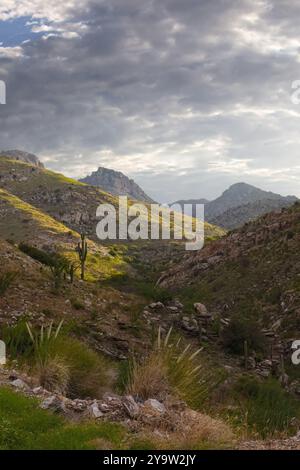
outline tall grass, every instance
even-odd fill
[[[236,400],[244,414],[245,422],[248,432],[256,434],[263,438],[271,437],[282,434],[287,434],[295,432],[293,424],[294,419],[298,420],[300,417],[300,406],[298,402],[285,391],[275,379],[269,379],[265,382],[260,382],[256,379],[245,376],[238,381],[235,388],[236,396]]]
[[[127,392],[132,394],[142,399],[153,398],[163,400],[170,396],[174,396],[183,400],[191,407],[195,409],[202,409],[209,399],[220,378],[215,375],[206,364],[204,359],[201,355],[202,349],[195,350],[190,344],[184,345],[181,339],[177,340],[172,337],[172,329],[170,329],[164,340],[159,329],[156,343],[153,349],[143,361],[139,362],[134,358],[129,369],[128,377]]]
[[[27,324],[28,333],[33,345],[33,355],[34,367],[42,386],[51,391],[57,391],[65,394],[73,398],[99,397],[101,389],[107,382],[107,365],[103,358],[78,339],[63,335],[62,332],[63,321],[61,321],[55,330],[52,322],[46,329],[42,326],[40,330],[36,330],[29,324]]]

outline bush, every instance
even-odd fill
[[[0,296],[3,296],[16,278],[18,274],[17,272],[10,271],[12,272],[3,273],[0,277]]]
[[[164,341],[162,341],[160,330],[159,330],[157,342],[153,350],[143,361],[139,362],[133,359],[128,375],[127,392],[142,399],[155,398],[163,401],[169,395],[182,399],[191,407],[195,409],[203,408],[204,404],[207,403],[212,391],[217,385],[220,378],[212,374],[204,360],[200,356],[201,350],[192,350],[191,345],[181,346],[181,340],[177,341],[171,341],[171,329],[168,333]]]
[[[234,354],[240,355],[244,354],[244,344],[247,340],[249,351],[253,350],[257,352],[261,352],[264,351],[266,344],[266,340],[258,325],[254,321],[250,320],[244,320],[235,318],[231,320],[231,321],[228,327],[225,328],[222,333],[222,339],[224,347],[229,351]]]
[[[30,245],[24,243],[20,243],[22,244],[19,244],[19,249],[24,253],[29,256],[33,259],[48,267],[53,266],[54,266],[56,261],[55,256],[44,251]]]
[[[68,386],[68,396],[73,397],[85,398],[88,397],[99,397],[101,393],[101,387],[108,383],[107,370],[107,365],[102,357],[91,349],[84,343],[74,338],[68,337],[60,337],[56,343],[53,346],[51,353],[51,357],[58,357],[64,361],[69,367],[70,376]]]
[[[2,336],[7,348],[7,352],[10,358],[15,359],[25,359],[29,357],[33,354],[33,345],[28,333],[26,322],[22,320],[18,322],[15,326],[7,326],[3,328]]]
[[[42,327],[39,332],[35,331],[30,325],[26,325],[34,347],[34,364],[41,384],[52,391],[58,390],[73,398],[99,397],[102,386],[107,382],[106,365],[102,357],[92,350],[84,343],[76,339],[61,334],[62,321],[54,331],[51,323],[47,330]]]
[[[46,390],[62,394],[67,394],[70,380],[70,369],[64,360],[60,359],[60,358],[56,356],[53,358],[48,358],[44,363],[40,363],[37,370],[39,378],[40,385],[46,389]]]
[[[84,310],[85,308],[85,306],[83,302],[76,298],[72,298],[71,300],[71,304],[74,309],[79,310]]]
[[[254,378],[245,376],[240,379],[236,385],[235,390],[237,394],[236,398],[240,403],[246,417],[246,422],[248,429],[252,432],[259,434],[260,437],[265,438],[270,437],[283,432],[296,432],[292,425],[292,419],[300,417],[300,406],[280,385],[274,378],[262,383],[258,381]]]

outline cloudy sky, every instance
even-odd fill
[[[0,0],[0,78],[7,84],[7,105],[0,105],[0,145],[1,149],[16,148],[36,153],[48,167],[74,177],[83,176],[100,165],[119,170],[136,179],[151,196],[163,202],[192,197],[216,197],[230,184],[243,181],[284,194],[300,194],[300,106],[291,102],[292,82],[300,79],[300,0],[63,0]]]

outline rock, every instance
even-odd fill
[[[211,318],[211,314],[207,311],[207,309],[205,305],[200,303],[195,303],[194,306],[195,311],[200,317],[205,318]]]
[[[130,395],[129,396],[125,396],[123,400],[123,405],[129,417],[134,418],[138,416],[140,411],[140,409],[139,405],[135,402],[134,398]]]
[[[287,387],[289,384],[289,377],[286,373],[282,373],[282,374],[279,379],[280,382],[283,387]]]
[[[103,416],[103,414],[100,410],[98,406],[97,402],[94,402],[89,408],[89,412],[92,417],[97,419]]]
[[[145,407],[149,408],[155,412],[156,413],[161,414],[165,414],[166,412],[166,408],[163,403],[162,403],[155,399],[148,399],[144,404]]]
[[[173,312],[178,312],[178,308],[175,306],[171,306],[167,307],[168,309],[169,310]]]
[[[164,308],[164,304],[161,302],[153,302],[155,303],[151,303],[149,306],[149,308],[154,309],[160,308]]]
[[[54,395],[51,396],[43,401],[40,406],[43,409],[47,410],[51,410],[55,412],[66,412],[66,410],[63,401],[56,396]]]
[[[11,385],[20,390],[26,391],[30,390],[30,388],[23,380],[19,379],[16,379],[11,382]]]

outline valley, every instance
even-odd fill
[[[0,161],[0,336],[7,344],[7,366],[0,369],[0,401],[7,411],[0,419],[0,448],[35,448],[162,449],[220,449],[292,445],[297,448],[300,417],[300,369],[291,364],[291,341],[297,339],[300,329],[299,318],[300,304],[298,251],[300,242],[300,207],[297,201],[293,206],[271,212],[230,232],[209,223],[205,225],[205,249],[194,253],[185,251],[184,241],[171,240],[112,242],[100,242],[95,235],[97,205],[104,202],[117,205],[117,197],[99,188],[70,179],[32,163],[3,156]],[[84,280],[80,278],[78,247],[83,232],[87,246]],[[28,409],[45,430],[37,441],[31,420],[21,413],[21,409]],[[26,438],[24,429],[33,428]]]

